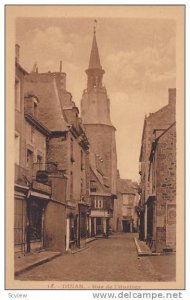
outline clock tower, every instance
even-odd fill
[[[96,31],[94,27],[92,45],[88,69],[86,70],[87,78],[87,88],[83,92],[81,103],[81,112],[83,121],[88,139],[90,143],[90,151],[97,155],[101,157],[102,161],[102,166],[103,172],[107,182],[108,182],[111,194],[115,195],[116,193],[117,162],[116,146],[115,137],[115,127],[112,125],[110,115],[110,101],[108,97],[106,89],[102,82],[103,80],[103,76],[105,72],[101,65],[97,42],[96,37]]]

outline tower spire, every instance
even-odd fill
[[[95,18],[94,22],[93,31],[93,38],[91,51],[90,55],[89,66],[87,70],[86,71],[88,78],[88,87],[93,87],[97,86],[101,87],[102,85],[102,77],[105,72],[104,71],[102,68],[100,61],[100,59],[97,42],[96,37],[96,31],[97,21]]]
[[[97,20],[94,20],[93,34],[93,38],[91,51],[89,63],[89,69],[102,69],[100,62],[100,60],[98,48],[96,38],[96,32]]]

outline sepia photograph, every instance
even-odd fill
[[[184,29],[185,5],[147,5],[99,6],[6,5],[6,122],[7,126],[6,147],[7,156],[6,201],[6,289],[118,289],[129,290],[152,289],[185,289],[184,270],[184,203],[184,69]]]

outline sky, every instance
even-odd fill
[[[176,87],[176,21],[171,19],[141,18],[97,18],[97,25],[96,34],[101,63],[105,73],[103,81],[110,99],[111,120],[116,129],[117,162],[121,177],[139,181],[139,158],[143,125],[145,115],[154,112],[168,103],[168,89]],[[16,22],[16,41],[20,46],[20,63],[29,73],[32,69],[35,62],[38,66],[39,72],[59,72],[59,63],[62,59],[63,72],[67,73],[67,90],[72,93],[75,102],[79,109],[83,91],[86,87],[87,80],[85,71],[88,67],[93,35],[93,18],[66,18],[18,18]]]

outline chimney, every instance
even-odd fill
[[[15,46],[15,57],[16,63],[19,63],[19,57],[20,51],[20,47],[17,43]]]
[[[176,88],[171,88],[168,90],[169,94],[169,104],[175,104],[176,102]]]

